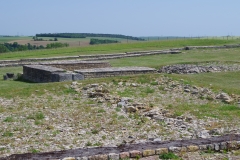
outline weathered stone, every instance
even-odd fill
[[[214,149],[215,151],[219,151],[220,149],[220,144],[216,143],[214,145]]]
[[[72,80],[74,81],[83,80],[84,78],[84,76],[80,74],[74,73],[72,75]]]
[[[8,77],[5,75],[3,75],[3,79],[6,80],[8,80]]]
[[[217,95],[216,98],[216,99],[220,99],[225,102],[229,103],[233,101],[233,99],[226,93],[221,93]]]
[[[125,106],[126,111],[130,113],[138,111],[138,109],[133,106]]]
[[[155,153],[159,155],[164,153],[168,153],[168,148],[159,148],[155,150]]]
[[[119,154],[113,153],[112,153],[108,154],[108,156],[109,160],[119,160]]]
[[[226,150],[227,148],[227,143],[225,142],[221,142],[220,145],[220,150]]]
[[[80,160],[88,160],[88,157],[78,157],[75,159]]]
[[[52,76],[52,81],[50,82],[59,82],[68,81],[72,81],[72,73],[61,73],[53,72],[51,76]]]
[[[111,67],[107,68],[101,68],[89,69],[75,70],[75,72],[80,74],[84,75],[84,78],[93,78],[108,77],[124,75],[140,74],[155,73],[156,71],[155,69],[146,67]]]
[[[143,154],[143,158],[144,157],[155,155],[155,150],[148,149],[150,150],[144,150],[142,156]]]
[[[119,155],[120,160],[121,159],[130,158],[130,153],[128,152],[121,152]]]
[[[199,145],[199,149],[202,150],[207,150],[207,148],[208,150],[207,145]]]
[[[137,150],[134,150],[129,152],[130,154],[130,158],[137,158],[138,156],[138,158],[142,157],[142,152]]]
[[[234,150],[238,148],[238,145],[237,141],[228,141],[227,144],[227,148],[230,150]]]
[[[14,78],[14,73],[6,73],[6,76],[9,78]]]
[[[108,160],[108,155],[104,155],[106,154],[102,155],[96,155],[88,157],[88,160]]]
[[[186,152],[187,150],[187,148],[185,147],[176,147],[173,146],[168,148],[169,150],[169,151],[177,153],[182,152]]]
[[[76,160],[75,157],[65,157],[67,158],[63,158],[62,160]]]
[[[187,151],[191,152],[195,152],[199,150],[199,147],[195,145],[191,145],[187,146]]]
[[[214,150],[214,144],[207,144],[207,149],[210,150]]]

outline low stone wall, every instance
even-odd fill
[[[49,66],[39,65],[27,65],[23,66],[23,79],[33,82],[40,83],[55,82],[70,81],[75,80],[79,80],[83,79],[83,77],[82,75],[70,72],[66,72],[65,70],[58,68]]]
[[[155,69],[146,67],[112,67],[110,68],[99,68],[91,69],[75,70],[75,72],[83,75],[85,79],[88,78],[92,78],[109,77],[118,76],[127,75],[140,74],[155,73],[156,71]]]
[[[62,60],[74,60],[78,59],[90,61],[93,60],[97,60],[112,59],[129,57],[142,56],[158,54],[173,54],[182,53],[179,51],[183,50],[198,49],[215,49],[234,48],[239,48],[240,46],[240,44],[237,44],[233,45],[213,46],[188,46],[180,48],[174,48],[167,50],[155,50],[143,51],[139,51],[131,52],[121,53],[94,55],[89,55],[69,56],[56,57],[44,58],[32,58],[16,60],[4,60],[0,61],[0,67],[19,66],[36,64],[40,64],[35,62],[39,62],[47,61]]]
[[[68,72],[63,69],[58,68],[50,66],[42,65],[26,65],[24,66],[23,67],[23,78],[26,80],[39,83],[54,82],[71,81],[82,80],[88,78],[96,78],[105,77],[120,76],[124,75],[141,74],[152,73],[156,73],[156,70],[152,68],[144,67],[123,67],[117,68],[119,67],[98,68],[90,69],[74,70],[74,72]]]
[[[206,151],[218,152],[223,151],[240,150],[240,135],[234,134],[230,134],[232,135],[228,135],[204,139],[179,140],[175,141],[162,141],[164,142],[159,141],[142,143],[134,144],[124,144],[117,147],[106,147],[84,148],[74,149],[70,150],[50,152],[33,154],[32,153],[22,154],[17,154],[9,156],[10,157],[0,158],[0,160],[15,159],[51,159],[74,160],[114,160],[134,158],[149,157],[149,156],[158,155],[171,152],[178,154],[189,152]]]
[[[39,64],[55,67],[60,68],[67,70],[72,71],[80,69],[98,68],[112,67],[111,66],[109,62],[99,61],[78,61],[74,60],[76,61],[64,61],[48,62],[44,62]]]
[[[234,45],[230,45],[216,46],[188,46],[184,47],[185,50],[196,49],[217,49],[232,48],[239,48],[240,46],[240,44],[236,44]]]

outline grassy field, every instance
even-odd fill
[[[240,55],[239,57],[240,48],[237,48],[233,49],[222,49],[218,50],[214,49],[202,50],[197,50],[183,51],[183,53],[179,54],[168,54],[158,55],[139,57],[133,57],[129,58],[119,59],[110,60],[111,65],[118,67],[127,66],[143,66],[152,67],[157,69],[162,66],[167,65],[173,64],[194,63],[209,62],[213,61],[224,62],[235,62],[240,63]]]
[[[78,47],[89,46],[90,40],[92,38],[101,39],[105,39],[116,40],[120,42],[121,43],[131,43],[138,42],[135,40],[129,40],[120,38],[96,37],[87,37],[85,38],[58,38],[58,42],[64,43],[68,43],[70,47]],[[49,41],[51,38],[52,40],[55,38],[53,37],[39,37],[37,38],[41,38],[45,41],[34,41],[31,36],[29,37],[0,37],[0,43],[8,42],[9,43],[17,42],[19,44],[24,45],[29,43],[33,45],[37,45],[37,46],[41,45],[45,46],[50,43],[54,43],[55,41]]]
[[[90,46],[76,47],[71,47],[55,49],[48,50],[28,51],[18,52],[6,53],[0,54],[0,58],[1,60],[12,59],[18,59],[31,58],[44,57],[65,56],[83,55],[92,54],[100,54],[115,53],[119,53],[133,51],[146,50],[150,50],[167,49],[188,46],[193,46],[214,45],[236,44],[240,43],[240,40],[229,40],[197,39],[192,40],[188,39],[189,40],[177,40],[155,41],[144,42],[128,43],[113,44],[99,45]]]
[[[33,38],[31,37],[0,37],[0,43],[4,43],[7,42],[5,43],[9,42],[21,40],[30,40]]]

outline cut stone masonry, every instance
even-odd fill
[[[124,67],[116,68],[118,67],[99,68],[89,69],[75,70],[74,72],[70,71],[66,71],[66,70],[50,66],[42,65],[27,65],[23,66],[23,78],[26,80],[39,83],[53,82],[72,81],[82,80],[88,78],[96,78],[105,77],[120,76],[125,75],[140,74],[155,73],[156,71],[155,69],[146,67]]]

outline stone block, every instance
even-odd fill
[[[199,149],[202,150],[207,150],[207,148],[208,150],[207,145],[199,145]]]
[[[176,153],[182,152],[186,152],[187,150],[187,148],[185,147],[172,147],[174,146],[170,147],[169,148],[168,147],[169,151]]]
[[[220,149],[220,144],[216,143],[214,145],[214,149],[215,151],[219,151]]]
[[[70,73],[60,73],[54,72],[56,73],[52,73],[51,78],[52,76],[52,82],[59,82],[68,81],[72,81],[72,74]]]
[[[67,158],[63,158],[62,160],[76,160],[75,157],[65,157]]]
[[[8,79],[7,75],[3,75],[3,79],[5,80],[9,80]]]
[[[207,144],[207,149],[210,150],[214,150],[214,144]]]
[[[227,143],[225,142],[221,142],[220,145],[220,150],[226,150],[227,148]]]
[[[112,153],[108,154],[108,156],[109,160],[119,160],[119,154],[113,153]]]
[[[143,154],[143,158],[144,157],[155,155],[155,150],[150,149],[148,150],[144,150],[142,156]]]
[[[130,158],[130,153],[128,152],[122,152],[119,154],[119,158],[122,159],[126,158]]]
[[[142,157],[142,152],[137,150],[132,150],[134,151],[130,151],[130,158],[137,158],[138,156],[138,158]]]
[[[75,73],[73,73],[72,76],[72,80],[74,81],[83,80],[84,79],[84,75]]]
[[[160,154],[168,153],[168,148],[160,148],[155,150],[155,154],[161,155]]]
[[[88,160],[108,160],[108,155],[104,155],[106,154],[102,155],[96,155],[88,157]]]
[[[196,145],[191,145],[187,146],[187,151],[190,152],[195,152],[199,150],[199,147]]]
[[[9,78],[14,78],[14,73],[6,73],[6,76]]]
[[[80,160],[88,160],[88,157],[78,157],[75,159]]]

